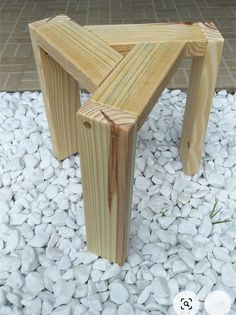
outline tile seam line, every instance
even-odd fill
[[[18,18],[17,18],[13,28],[5,44],[3,45],[6,46],[7,46],[12,35],[15,29],[17,24],[20,20],[22,13],[25,8],[27,3],[28,3],[28,0],[25,0],[24,4],[21,9],[19,13]],[[18,86],[21,81],[21,80],[23,76],[24,71],[21,71],[20,73],[19,80],[17,86],[14,90],[18,90]],[[7,90],[8,81],[10,77],[9,73],[8,75],[7,80],[5,83],[5,87],[4,85],[5,90]],[[4,49],[0,55],[1,58],[3,51],[6,49]],[[17,48],[18,50],[18,47]]]
[[[152,5],[154,13],[154,16],[156,20],[157,23],[158,19],[158,18],[155,8],[154,0],[152,0]]]
[[[20,20],[22,13],[25,8],[25,7],[28,2],[28,0],[25,0],[24,4],[21,9],[19,13],[18,18],[17,18],[15,23],[13,27],[13,30],[11,31],[7,40],[4,44],[4,46],[8,44],[11,36],[12,36],[13,33],[17,24]],[[3,49],[1,54],[0,56],[1,56],[3,52],[5,49]]]

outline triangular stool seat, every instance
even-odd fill
[[[180,155],[184,172],[189,175],[195,174],[199,168],[202,147],[208,122],[218,69],[223,47],[223,38],[213,23],[164,23],[120,25],[101,25],[81,27],[66,16],[62,15],[29,24],[31,37],[53,145],[54,154],[60,160],[79,152],[80,156],[86,224],[87,248],[98,255],[122,265],[127,257],[133,185],[136,138],[138,129],[142,127],[145,120],[183,58],[192,58],[192,66],[180,147]],[[79,85],[87,89],[92,95],[84,106],[80,107]]]

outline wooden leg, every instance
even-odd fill
[[[192,66],[189,83],[189,87],[183,125],[180,149],[180,155],[183,165],[184,172],[189,175],[195,174],[199,168],[202,147],[205,135],[214,92],[218,69],[223,47],[223,41],[218,41],[210,40],[208,43],[206,53],[204,57],[197,57],[193,58]]]
[[[35,58],[39,76],[41,88],[43,94],[45,106],[52,142],[54,154],[60,160],[78,152],[78,135],[76,121],[76,113],[80,107],[80,95],[78,82],[65,71],[59,64],[37,45],[34,34],[34,29],[32,25],[30,28],[31,38],[33,46]]]
[[[110,107],[106,107],[90,101],[77,112],[79,140],[81,168],[85,210],[87,242],[87,249],[101,256],[119,264],[123,264],[127,256],[128,249],[129,229],[130,224],[134,169],[134,163],[136,143],[137,125],[137,117],[128,113]]]

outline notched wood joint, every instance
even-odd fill
[[[105,115],[105,111],[104,113],[101,109],[100,111],[106,120],[110,123],[116,125],[116,124],[106,113]]]
[[[187,21],[185,22],[183,22],[183,24],[188,25],[192,25],[196,23],[197,22]]]
[[[90,129],[92,127],[90,123],[88,121],[84,121],[83,124],[86,128]]]
[[[55,18],[55,16],[51,16],[53,17],[48,18],[46,22],[48,22]]]
[[[119,135],[119,125],[114,122],[108,115],[101,110],[100,111],[104,117],[111,125],[111,137],[113,138],[117,138]]]
[[[203,22],[204,25],[209,28],[214,30],[218,30],[217,29],[213,22]]]

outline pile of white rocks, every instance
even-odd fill
[[[126,263],[121,267],[86,251],[84,213],[79,156],[73,156],[59,163],[53,156],[41,92],[0,93],[0,315],[7,315],[45,315],[49,314],[56,315],[114,315],[174,314],[172,306],[174,296],[180,291],[187,290],[195,292],[201,302],[200,314],[204,314],[202,303],[210,292],[216,289],[226,291],[234,304],[236,297],[236,96],[222,90],[215,95],[203,155],[201,168],[198,174],[192,177],[184,175],[178,153],[186,94],[179,90],[165,91],[138,135],[134,192],[129,255]],[[211,211],[217,199],[218,201],[213,216]],[[235,303],[230,314],[236,314]],[[82,93],[82,100],[89,96]]]

